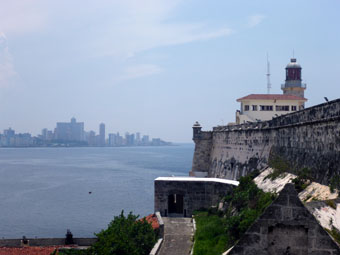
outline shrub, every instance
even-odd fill
[[[276,179],[278,177],[285,172],[289,172],[287,171],[291,168],[290,167],[289,163],[280,157],[278,156],[271,156],[269,159],[268,165],[272,168],[273,168],[273,172],[266,177],[266,178],[270,178],[272,180]]]
[[[326,204],[332,208],[336,210],[336,206],[337,207],[335,202],[333,201],[335,200],[329,200],[325,201]]]
[[[113,222],[112,220],[107,229],[102,231],[95,236],[99,237],[97,241],[90,249],[91,254],[102,255],[145,255],[149,254],[149,253],[156,242],[156,236],[150,224],[145,220],[137,221],[138,216],[133,215],[131,212],[125,218],[123,210],[119,216],[115,216]]]
[[[296,178],[292,180],[298,193],[304,190],[309,184],[313,179],[311,175],[311,172],[309,168],[304,168],[299,171],[298,170],[298,174]]]

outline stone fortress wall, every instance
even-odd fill
[[[278,156],[285,161],[290,164],[292,172],[306,167],[310,169],[315,180],[323,184],[328,184],[332,177],[340,175],[340,99],[332,101],[289,114],[277,117],[269,121],[257,122],[239,125],[222,126],[214,127],[212,131],[201,131],[200,127],[194,126],[194,135],[195,149],[193,161],[193,165],[190,175],[200,177],[204,176],[231,179],[235,180],[249,173],[255,169],[262,169],[268,165],[269,158]]]

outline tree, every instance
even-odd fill
[[[113,222],[112,220],[107,229],[102,231],[96,235],[98,238],[97,242],[91,247],[89,252],[90,254],[103,255],[148,255],[152,248],[156,242],[156,235],[153,230],[152,226],[145,219],[137,220],[138,216],[134,215],[130,212],[125,218],[123,210],[119,216],[115,216]]]

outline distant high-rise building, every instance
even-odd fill
[[[49,129],[46,128],[42,129],[41,136],[43,140],[47,140],[47,136],[48,130]]]
[[[144,135],[142,139],[142,144],[144,145],[148,145],[149,143],[149,136],[148,135]]]
[[[108,145],[112,147],[112,146],[116,146],[117,144],[116,139],[117,141],[116,137],[117,138],[116,134],[111,133],[109,134],[108,135],[109,139],[108,141]]]
[[[137,132],[136,135],[136,145],[140,145],[141,141],[141,139],[140,132]]]
[[[105,146],[105,124],[103,123],[102,122],[99,126],[99,146]]]
[[[96,135],[94,131],[88,131],[90,132],[86,132],[86,140],[89,146],[95,146],[96,144]]]
[[[76,118],[72,118],[70,122],[58,122],[56,127],[55,132],[56,139],[64,141],[84,141],[84,123],[82,122],[76,122]]]
[[[4,130],[4,136],[9,137],[13,137],[15,135],[15,131],[13,129],[9,128],[10,129]]]
[[[117,132],[116,137],[116,146],[122,146],[124,142],[123,140],[124,140],[122,136],[120,136],[119,132]]]

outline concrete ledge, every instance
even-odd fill
[[[161,239],[158,239],[157,243],[155,244],[153,248],[149,254],[150,255],[157,255],[159,253],[163,240],[163,238],[159,238]]]
[[[164,238],[164,224],[163,220],[159,211],[155,213],[155,214],[157,218],[157,220],[159,224],[159,236],[162,238]]]
[[[196,226],[196,222],[194,217],[192,218],[193,226],[193,243],[192,248],[190,254],[191,255],[193,255],[195,242],[195,238]]]

